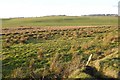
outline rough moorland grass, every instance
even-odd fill
[[[20,43],[18,38],[18,43],[17,43],[13,40],[17,38],[18,37],[14,37],[21,34],[16,34],[4,35],[3,38],[3,48],[1,52],[2,56],[3,55],[2,59],[3,67],[3,78],[25,78],[29,77],[36,78],[43,76],[53,77],[55,76],[63,78],[87,78],[94,77],[82,72],[82,68],[85,64],[90,54],[94,54],[93,55],[91,63],[91,66],[96,67],[97,70],[108,76],[112,77],[117,78],[118,69],[118,64],[117,64],[120,60],[118,57],[117,59],[118,51],[117,53],[118,44],[117,27],[111,26],[112,27],[107,27],[99,28],[101,27],[93,28],[88,28],[73,30],[62,31],[40,32],[38,33],[42,33],[44,36],[39,38],[35,37],[36,34],[32,35],[26,34],[26,36],[22,36],[20,37],[24,38],[29,35],[29,39],[24,42]],[[53,36],[44,38],[45,35],[44,34],[50,34]],[[108,75],[108,73],[114,71],[115,75],[114,74],[110,74]],[[87,32],[94,32],[90,35],[86,35],[90,33]],[[8,38],[10,42],[6,41],[7,37]],[[64,33],[66,35],[62,35],[60,32]],[[5,43],[9,44],[11,45],[6,45]],[[107,47],[106,45],[102,44],[107,44]],[[107,71],[105,70],[107,67]],[[76,32],[77,34],[74,33]]]
[[[105,16],[107,17],[103,16],[93,16],[95,17],[91,16],[93,17],[89,16],[75,16],[77,17],[73,16],[49,16],[51,17],[46,17],[30,18],[19,18],[3,19],[2,22],[3,22],[2,26],[3,28],[8,27],[13,27],[28,26],[89,26],[104,25],[117,25],[118,22],[117,19],[118,21],[117,17],[113,17]]]

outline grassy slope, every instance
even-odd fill
[[[12,27],[27,26],[88,26],[103,25],[117,25],[117,17],[110,17],[100,16],[96,16],[92,17],[88,16],[84,17],[86,16],[79,17],[81,16],[77,17],[73,16],[55,16],[53,17],[49,16],[51,17],[47,17],[31,18],[23,18],[7,19],[3,19],[3,23],[2,27]]]

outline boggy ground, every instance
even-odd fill
[[[3,74],[3,78],[43,78],[41,79],[47,78],[51,78],[49,79],[56,78],[84,78],[84,79],[88,78],[92,78],[96,79],[101,78],[118,78],[119,76],[119,64],[120,59],[118,56],[118,30],[117,26],[106,26],[92,27],[88,26],[80,27],[70,26],[72,27],[63,27],[59,28],[59,27],[42,29],[37,27],[25,28],[27,27],[21,28],[16,28],[12,30],[8,29],[3,29],[2,38],[1,36],[1,41],[3,44],[3,48],[1,52],[2,56],[3,54],[2,60]],[[89,65],[85,67],[85,65],[87,61],[90,54],[93,54],[92,60],[91,60]]]

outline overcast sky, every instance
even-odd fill
[[[77,16],[91,14],[118,14],[118,1],[120,0],[0,0],[0,18],[18,17],[36,17],[50,15],[62,15]]]

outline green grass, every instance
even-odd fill
[[[40,26],[38,27],[45,26],[102,26],[100,27],[93,27],[74,29],[59,30],[43,31],[43,32],[38,30],[40,29],[35,29],[35,31],[30,31],[24,30],[26,31],[21,33],[19,32],[23,30],[17,30],[16,28],[17,33],[12,33],[12,31],[8,31],[11,33],[4,33],[0,40],[3,44],[3,48],[0,52],[3,56],[2,59],[3,75],[2,73],[3,78],[30,78],[30,77],[34,78],[45,77],[45,76],[53,78],[55,76],[57,76],[61,78],[95,78],[95,76],[92,76],[83,72],[85,63],[86,63],[88,58],[90,54],[94,54],[93,55],[92,59],[89,65],[95,67],[98,71],[98,76],[103,76],[105,75],[110,77],[117,78],[118,69],[118,64],[117,64],[120,60],[120,58],[117,58],[118,54],[117,47],[118,49],[118,29],[116,25],[117,25],[118,21],[117,17],[109,16],[83,16],[79,17],[75,16],[48,16],[50,17],[45,16],[47,17],[29,18],[21,18],[3,19],[3,23],[2,27],[4,28],[8,28],[24,26],[24,27],[29,26],[33,27],[36,26]],[[113,70],[115,74],[109,74],[109,72],[113,72]],[[24,33],[27,31],[29,33]],[[109,25],[111,26],[106,26]]]
[[[2,25],[3,28],[8,27],[13,27],[28,26],[91,26],[106,25],[116,25],[118,24],[118,20],[117,17],[109,16],[77,16],[79,17],[75,16],[77,17],[73,16],[49,16],[51,17],[46,17],[30,18],[20,18],[6,19],[2,19],[3,24]]]
[[[18,78],[23,77],[21,78],[31,77],[33,76],[39,78],[37,77],[44,76],[48,76],[53,78],[56,74],[60,76],[58,77],[64,78],[62,77],[69,78],[88,78],[93,77],[88,74],[85,73],[81,70],[83,66],[86,62],[88,58],[91,53],[93,54],[92,60],[90,65],[97,68],[97,67],[101,67],[101,72],[105,73],[104,72],[106,67],[112,67],[116,72],[114,73],[117,73],[118,68],[118,64],[117,64],[120,60],[119,58],[116,58],[117,54],[116,52],[117,52],[116,48],[118,47],[118,43],[116,40],[118,35],[117,34],[117,27],[111,26],[110,27],[106,27],[98,28],[100,27],[92,28],[87,28],[74,30],[60,31],[59,30],[55,31],[47,32],[48,31],[42,32],[35,32],[34,35],[30,36],[27,34],[24,35],[29,37],[29,39],[24,42],[19,42],[19,40],[17,36],[24,38],[23,36],[24,34],[16,34],[4,35],[3,38],[3,48],[1,52],[3,56],[2,61],[3,65],[3,78]],[[44,35],[42,38],[32,37],[40,34]],[[100,63],[104,63],[105,64],[95,65],[96,61],[100,61]],[[45,34],[51,34],[45,38],[44,38]],[[18,43],[14,42],[14,39],[18,39]],[[10,42],[6,42],[7,37]],[[89,32],[94,32],[90,35],[89,36]],[[8,46],[6,48],[6,44],[11,44]],[[61,32],[65,34],[65,35],[60,34]],[[74,32],[77,32],[77,34],[74,35]],[[35,74],[34,75],[32,74],[31,76],[31,72]],[[113,71],[108,69],[108,70],[112,72]],[[58,32],[55,34],[53,33]],[[82,32],[81,34],[78,33]],[[111,55],[114,54],[115,52],[115,55]],[[114,77],[114,76],[115,75],[111,76]],[[40,56],[39,58],[37,57]]]

